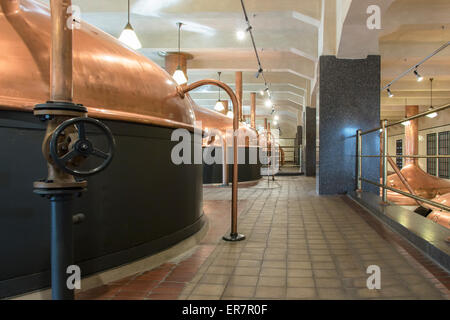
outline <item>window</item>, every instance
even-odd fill
[[[438,144],[439,155],[449,155],[450,147],[450,131],[445,131],[447,132],[440,132],[439,135],[439,146]],[[439,159],[439,177],[449,179],[449,161],[448,157],[443,159]]]
[[[396,155],[403,155],[403,140],[401,139],[397,140],[396,141]],[[399,169],[402,169],[403,165],[403,158],[401,157],[397,157],[396,160],[396,164]]]
[[[437,144],[436,133],[430,133],[432,134],[427,134],[426,139],[426,143],[427,155],[436,155],[437,151]],[[437,159],[435,158],[427,158],[427,172],[428,174],[436,176],[437,163]]]

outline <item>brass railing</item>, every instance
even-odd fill
[[[356,138],[357,144],[356,180],[356,187],[357,191],[362,191],[362,181],[382,188],[382,201],[387,204],[387,190],[391,191],[413,199],[420,202],[425,203],[443,210],[450,211],[450,207],[428,199],[394,188],[387,186],[387,179],[388,165],[387,167],[388,158],[391,157],[388,153],[388,138],[387,129],[390,127],[401,124],[405,122],[423,117],[429,114],[442,111],[450,108],[450,104],[445,104],[445,105],[417,114],[389,124],[387,120],[383,120],[381,127],[376,128],[369,130],[363,132],[361,129],[357,130]],[[362,175],[362,158],[380,158],[382,165],[382,183],[363,178]],[[362,155],[362,136],[379,131],[382,135],[380,155]],[[450,155],[396,155],[392,157],[411,158],[450,158]]]

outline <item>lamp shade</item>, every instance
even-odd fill
[[[184,73],[181,69],[177,68],[173,75],[174,80],[176,81],[178,85],[181,85],[187,83],[187,79]]]
[[[221,112],[219,111],[223,111],[225,107],[224,106],[223,102],[219,100],[219,102],[218,100],[214,108],[215,110]]]
[[[133,28],[130,23],[127,23],[119,38],[120,41],[131,48],[135,50],[142,48],[141,42],[139,40]]]
[[[432,118],[434,118],[438,116],[439,115],[435,112],[432,113],[427,115],[427,117]]]

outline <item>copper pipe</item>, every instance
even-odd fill
[[[402,183],[412,195],[416,195],[414,191],[407,181],[394,161],[391,157],[387,157],[387,159],[389,163],[394,170],[394,171],[397,175]],[[417,200],[415,200],[418,205],[422,207],[422,203]]]
[[[267,132],[268,126],[268,122],[267,118],[264,118],[264,128]]]
[[[256,94],[257,93],[253,92],[251,94],[251,112],[250,117],[251,121],[251,127],[254,129],[256,129]]]
[[[68,9],[72,4],[72,0],[50,0],[51,8],[52,32],[51,67],[51,87],[50,99],[53,101],[64,101],[71,102],[73,97],[72,42],[72,29],[67,26],[67,21],[71,19],[71,15],[68,11]]]
[[[236,90],[236,94],[239,104],[239,121],[243,121],[243,88],[242,75],[242,71],[239,71],[235,73]]]
[[[407,125],[405,127],[405,150],[406,154],[414,155],[418,155],[418,118],[413,120],[409,120]],[[404,108],[406,109],[406,118],[417,115],[419,112],[419,106],[415,105],[409,105]],[[405,165],[409,164],[413,164],[418,165],[418,159],[412,158],[405,158]]]
[[[205,79],[193,83],[184,87],[178,87],[178,92],[182,98],[188,92],[202,86],[209,85],[213,85],[217,86],[222,89],[228,94],[231,99],[233,107],[234,116],[233,121],[233,160],[234,158],[233,165],[232,192],[232,201],[231,224],[231,235],[237,235],[237,211],[238,189],[238,139],[237,134],[239,127],[239,104],[236,96],[232,89],[227,85],[220,81],[212,79]]]
[[[224,136],[222,140],[222,151],[223,149],[222,159],[223,163],[222,168],[222,183],[227,186],[229,183],[228,165],[227,160],[227,147],[226,136]]]

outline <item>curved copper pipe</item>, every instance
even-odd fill
[[[190,91],[202,86],[209,85],[214,85],[224,90],[228,94],[232,101],[234,117],[233,120],[233,160],[234,158],[233,165],[232,192],[232,203],[231,226],[231,235],[237,235],[237,214],[238,184],[238,141],[237,132],[239,128],[239,103],[237,98],[234,92],[229,86],[222,82],[217,80],[211,79],[205,79],[193,83],[189,85],[181,87],[182,86],[177,87],[177,91],[182,98],[184,98],[185,94]]]

